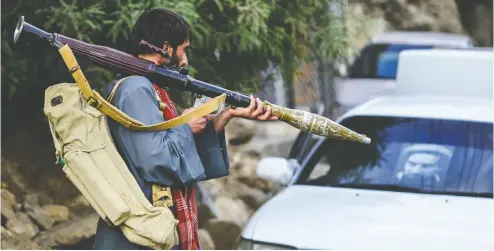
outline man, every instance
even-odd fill
[[[442,177],[447,170],[444,169],[448,166],[444,164],[449,162],[452,156],[452,150],[442,146],[426,144],[415,144],[405,148],[401,153],[403,156],[407,156],[404,164],[403,171],[398,172],[396,175],[396,180],[400,185],[422,189],[441,189],[444,181]],[[442,163],[441,158],[443,158]]]
[[[214,118],[210,115],[192,120],[186,124],[162,131],[152,132],[137,132],[129,130],[110,119],[110,129],[116,145],[118,149],[148,200],[153,204],[153,189],[158,185],[162,187],[171,187],[171,192],[173,204],[170,208],[179,222],[178,231],[180,242],[174,249],[200,249],[197,233],[197,216],[193,183],[198,181],[226,176],[230,172],[224,132],[224,128],[233,117],[262,120],[276,120],[269,108],[263,111],[261,101],[252,97],[249,108],[227,108],[218,113]],[[157,65],[165,65],[179,67],[186,67],[188,62],[185,50],[189,46],[191,35],[189,24],[180,16],[166,9],[158,8],[145,11],[138,19],[133,29],[132,53],[140,58],[153,62]],[[176,110],[167,90],[159,87],[143,76],[128,76],[120,84],[116,90],[111,103],[131,117],[147,125],[159,123],[177,116]],[[119,228],[110,226],[100,219],[97,229],[95,249],[148,249],[128,241]],[[115,86],[115,82],[108,87],[109,93]],[[166,54],[172,56],[167,59]]]
[[[403,171],[398,173],[397,176],[398,181],[402,182],[406,185],[422,188],[433,186],[441,181],[439,174],[441,170],[438,164],[439,156],[435,154],[415,152],[410,154],[405,164]]]

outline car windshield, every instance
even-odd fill
[[[350,78],[372,78],[395,79],[397,71],[399,54],[402,51],[408,49],[430,49],[434,46],[422,45],[390,44],[373,44],[363,49],[363,50],[352,66],[349,75]]]
[[[355,117],[343,121],[341,124],[357,132],[365,134],[372,138],[372,143],[368,145],[339,140],[327,139],[316,152],[303,171],[297,183],[315,185],[348,187],[386,190],[492,197],[493,189],[493,124],[489,123],[428,119],[384,117]]]

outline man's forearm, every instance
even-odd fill
[[[215,117],[213,122],[216,133],[218,133],[222,131],[226,126],[229,122],[231,120],[232,116],[229,111],[229,108],[227,108],[223,110]]]

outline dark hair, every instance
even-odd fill
[[[136,22],[132,30],[131,53],[135,55],[153,53],[157,52],[147,46],[140,45],[141,39],[161,49],[166,41],[168,41],[171,47],[175,49],[186,41],[190,41],[191,37],[190,26],[183,17],[171,11],[164,8],[156,8],[152,9],[149,9],[142,13]]]

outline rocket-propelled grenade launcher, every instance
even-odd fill
[[[14,44],[18,41],[21,33],[26,32],[34,34],[45,40],[58,49],[67,44],[71,48],[75,55],[79,55],[87,58],[99,66],[112,71],[129,75],[136,75],[145,76],[159,85],[173,89],[195,93],[213,98],[226,93],[226,103],[238,107],[247,107],[251,104],[249,96],[241,93],[228,90],[190,77],[186,68],[160,67],[151,62],[109,47],[95,45],[84,42],[55,33],[49,33],[34,26],[24,21],[24,17],[20,16],[14,34]],[[264,101],[263,105],[265,109],[270,106],[273,114],[277,116],[280,120],[289,124],[300,130],[309,132],[319,136],[363,143],[370,144],[371,139],[361,134],[355,132],[324,117],[309,112],[284,108]]]

